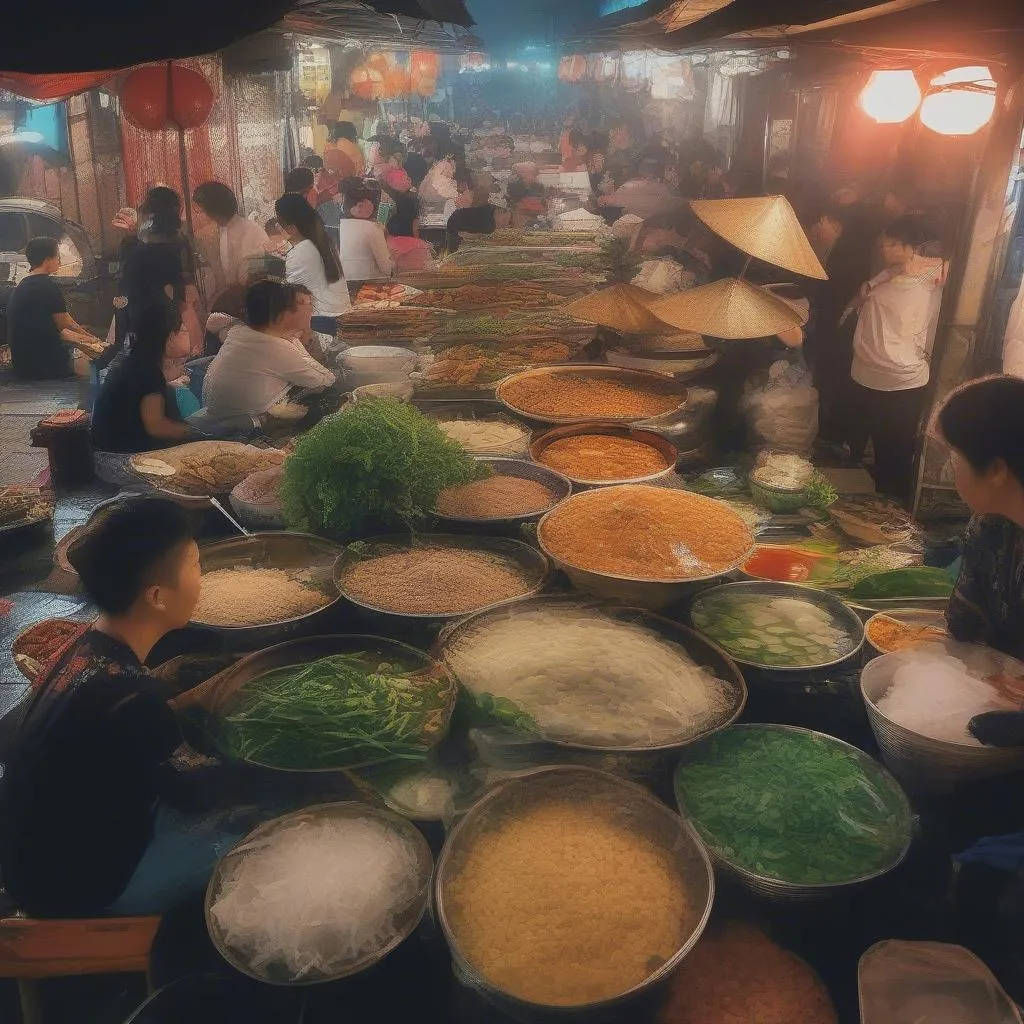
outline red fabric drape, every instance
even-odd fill
[[[16,72],[0,71],[0,88],[35,101],[57,101],[98,86],[102,84],[118,74],[117,69],[92,72],[43,74],[32,74]]]

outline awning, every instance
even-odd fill
[[[0,88],[37,102],[54,102],[101,85],[118,73],[115,69],[91,72],[43,74],[31,74],[16,72],[0,72]]]
[[[361,3],[326,0],[245,0],[244,4],[217,0],[178,0],[172,5],[147,3],[136,0],[104,0],[85,5],[79,0],[51,0],[32,18],[22,4],[21,17],[5,17],[0,34],[0,76],[16,73],[56,75],[124,68],[154,61],[212,53],[242,39],[276,25],[291,11],[301,16],[304,22],[338,23],[339,18],[386,15],[409,19],[412,26],[426,22],[444,22],[463,27],[474,25],[463,0],[371,0]]]
[[[32,15],[24,4],[18,17],[6,16],[0,35],[0,75],[9,71],[47,74],[117,69],[152,61],[210,53],[275,24],[293,5],[291,0],[248,0],[244,3],[228,3],[217,0],[178,0],[172,5],[147,3],[136,0],[106,0],[83,5],[80,0],[52,0]]]

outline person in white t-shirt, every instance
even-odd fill
[[[888,268],[865,285],[857,302],[861,306],[853,342],[851,455],[862,458],[869,437],[873,442],[875,455],[874,474],[877,491],[907,502],[912,498],[915,443],[924,407],[945,273],[944,261],[921,254],[936,238],[923,217],[916,215],[902,216],[886,228],[881,239],[882,254]]]
[[[355,190],[346,194],[344,204],[346,216],[339,222],[340,255],[345,276],[348,281],[378,280],[390,277],[394,266],[384,229],[375,219],[375,203],[372,195],[364,190]]]
[[[203,388],[203,399],[207,417],[216,422],[240,417],[258,417],[286,398],[294,387],[317,392],[336,383],[336,376],[318,360],[319,348],[310,331],[312,296],[304,286],[264,279],[250,287],[246,296],[246,322],[229,327],[223,344],[207,370]]]
[[[216,181],[208,181],[198,186],[192,196],[193,202],[217,224],[219,232],[219,272],[217,276],[217,293],[232,285],[245,284],[251,272],[259,268],[252,265],[253,261],[265,255],[269,248],[269,239],[263,227],[239,215],[238,203],[235,194],[227,185]]]
[[[286,277],[289,282],[302,285],[310,291],[313,297],[313,330],[334,336],[336,332],[336,318],[351,309],[351,301],[340,258],[320,217],[302,195],[288,192],[275,202],[275,213],[292,246],[286,257]]]

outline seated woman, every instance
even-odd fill
[[[246,298],[246,322],[234,325],[227,332],[224,343],[206,372],[203,389],[206,418],[213,422],[231,421],[240,418],[261,416],[273,406],[285,400],[294,387],[316,392],[337,383],[335,376],[322,362],[323,356],[311,332],[312,303],[309,291],[301,286],[266,280],[250,286]]]
[[[385,174],[382,185],[394,204],[394,210],[387,223],[386,231],[388,248],[391,254],[395,273],[422,271],[430,268],[432,256],[430,244],[419,237],[419,202],[412,190],[412,180],[402,168],[393,168]]]
[[[170,341],[177,338],[183,327],[178,305],[166,300],[162,304],[146,307],[132,320],[128,351],[112,364],[102,385],[94,407],[92,425],[93,444],[97,451],[135,453],[158,449],[182,443],[190,437],[190,428],[183,422],[174,394],[165,377],[165,365]]]
[[[1024,379],[1000,375],[975,381],[952,393],[937,416],[938,432],[951,449],[956,489],[973,514],[965,541],[959,577],[947,610],[948,629],[957,640],[988,645],[1018,658],[1024,658],[1024,452],[1020,439],[1024,438]]]
[[[287,192],[275,202],[277,218],[292,244],[286,258],[286,277],[290,283],[301,285],[313,295],[314,313],[317,322],[315,329],[334,336],[336,329],[336,318],[351,309],[351,301],[340,258],[321,218],[302,196]]]
[[[20,722],[0,785],[0,864],[6,889],[22,911],[45,917],[160,913],[201,892],[218,857],[239,837],[222,829],[220,819],[199,814],[214,802],[216,788],[225,782],[226,769],[186,746],[164,692],[143,666],[159,639],[190,621],[201,589],[199,555],[188,513],[170,500],[136,496],[102,507],[67,553],[87,593],[101,615],[51,666]]]
[[[340,248],[339,252],[346,280],[356,282],[385,279],[392,275],[393,263],[384,230],[375,220],[376,211],[373,196],[366,190],[360,189],[346,193],[344,203],[345,217],[339,223]]]

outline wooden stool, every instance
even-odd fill
[[[158,916],[51,920],[42,920],[18,916],[0,917],[0,978],[13,978],[18,982],[23,1024],[42,1024],[41,1005],[37,982],[44,979],[77,975],[92,975],[126,973],[144,973],[149,983],[149,961],[151,948],[160,923]]]

